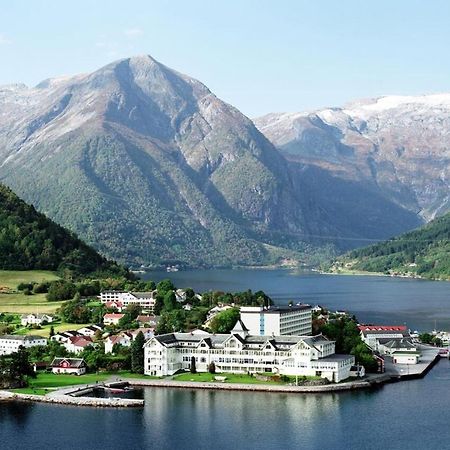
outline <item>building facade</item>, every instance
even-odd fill
[[[240,307],[240,318],[249,331],[249,334],[262,336],[267,335],[281,336],[285,335],[300,336],[310,335],[312,332],[312,313],[310,305],[282,306],[272,306],[268,308],[262,307]]]
[[[0,355],[9,355],[18,351],[20,347],[29,348],[35,346],[47,346],[47,339],[40,336],[34,336],[6,335],[2,335],[0,338]]]
[[[27,315],[23,315],[21,318],[21,324],[22,326],[35,325],[41,325],[44,323],[49,323],[53,322],[53,317],[49,315],[45,314],[29,314]]]
[[[111,302],[119,302],[122,306],[122,310],[130,305],[138,305],[143,309],[149,312],[153,312],[155,307],[157,291],[147,292],[137,292],[115,291],[103,291],[100,295],[100,299],[102,303],[107,304]]]
[[[54,359],[51,365],[52,371],[55,374],[63,374],[82,375],[86,373],[87,366],[84,360],[80,358],[54,358]]]
[[[172,375],[180,370],[189,370],[192,358],[195,358],[197,372],[206,372],[213,361],[217,372],[242,373],[259,373],[270,372],[282,375],[319,376],[333,382],[339,382],[349,377],[351,368],[356,362],[352,355],[335,355],[335,343],[322,336],[253,336],[248,333],[242,323],[238,322],[237,327],[229,334],[208,334],[174,333],[156,336],[151,339],[144,345],[145,365],[145,375],[161,376]]]

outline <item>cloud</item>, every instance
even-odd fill
[[[12,42],[7,36],[2,33],[0,33],[0,45],[7,45],[12,43]]]
[[[135,27],[133,28],[131,28],[124,30],[124,35],[129,38],[136,38],[141,36],[145,33],[144,32],[141,28]]]

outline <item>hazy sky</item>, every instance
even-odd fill
[[[48,77],[92,71],[113,60],[133,55],[147,53],[169,66],[201,80],[220,97],[251,117],[273,111],[298,111],[342,104],[352,99],[387,94],[416,94],[450,91],[450,0],[309,0],[276,1],[230,0],[141,0],[0,0],[0,85],[18,81],[33,85]]]

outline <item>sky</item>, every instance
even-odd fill
[[[140,54],[148,54],[170,67],[202,81],[219,97],[235,106],[251,118],[271,112],[304,111],[333,106],[340,106],[352,100],[391,94],[415,95],[450,91],[450,25],[450,0],[271,0],[90,0],[0,0],[0,84],[23,82],[31,87],[46,78],[92,71],[114,60]]]

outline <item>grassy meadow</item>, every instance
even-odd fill
[[[62,302],[47,302],[45,294],[25,295],[21,292],[17,290],[17,284],[24,283],[50,281],[55,280],[59,278],[54,272],[34,270],[32,271],[0,271],[0,313],[3,312],[20,314],[31,313],[53,313],[61,306]]]

